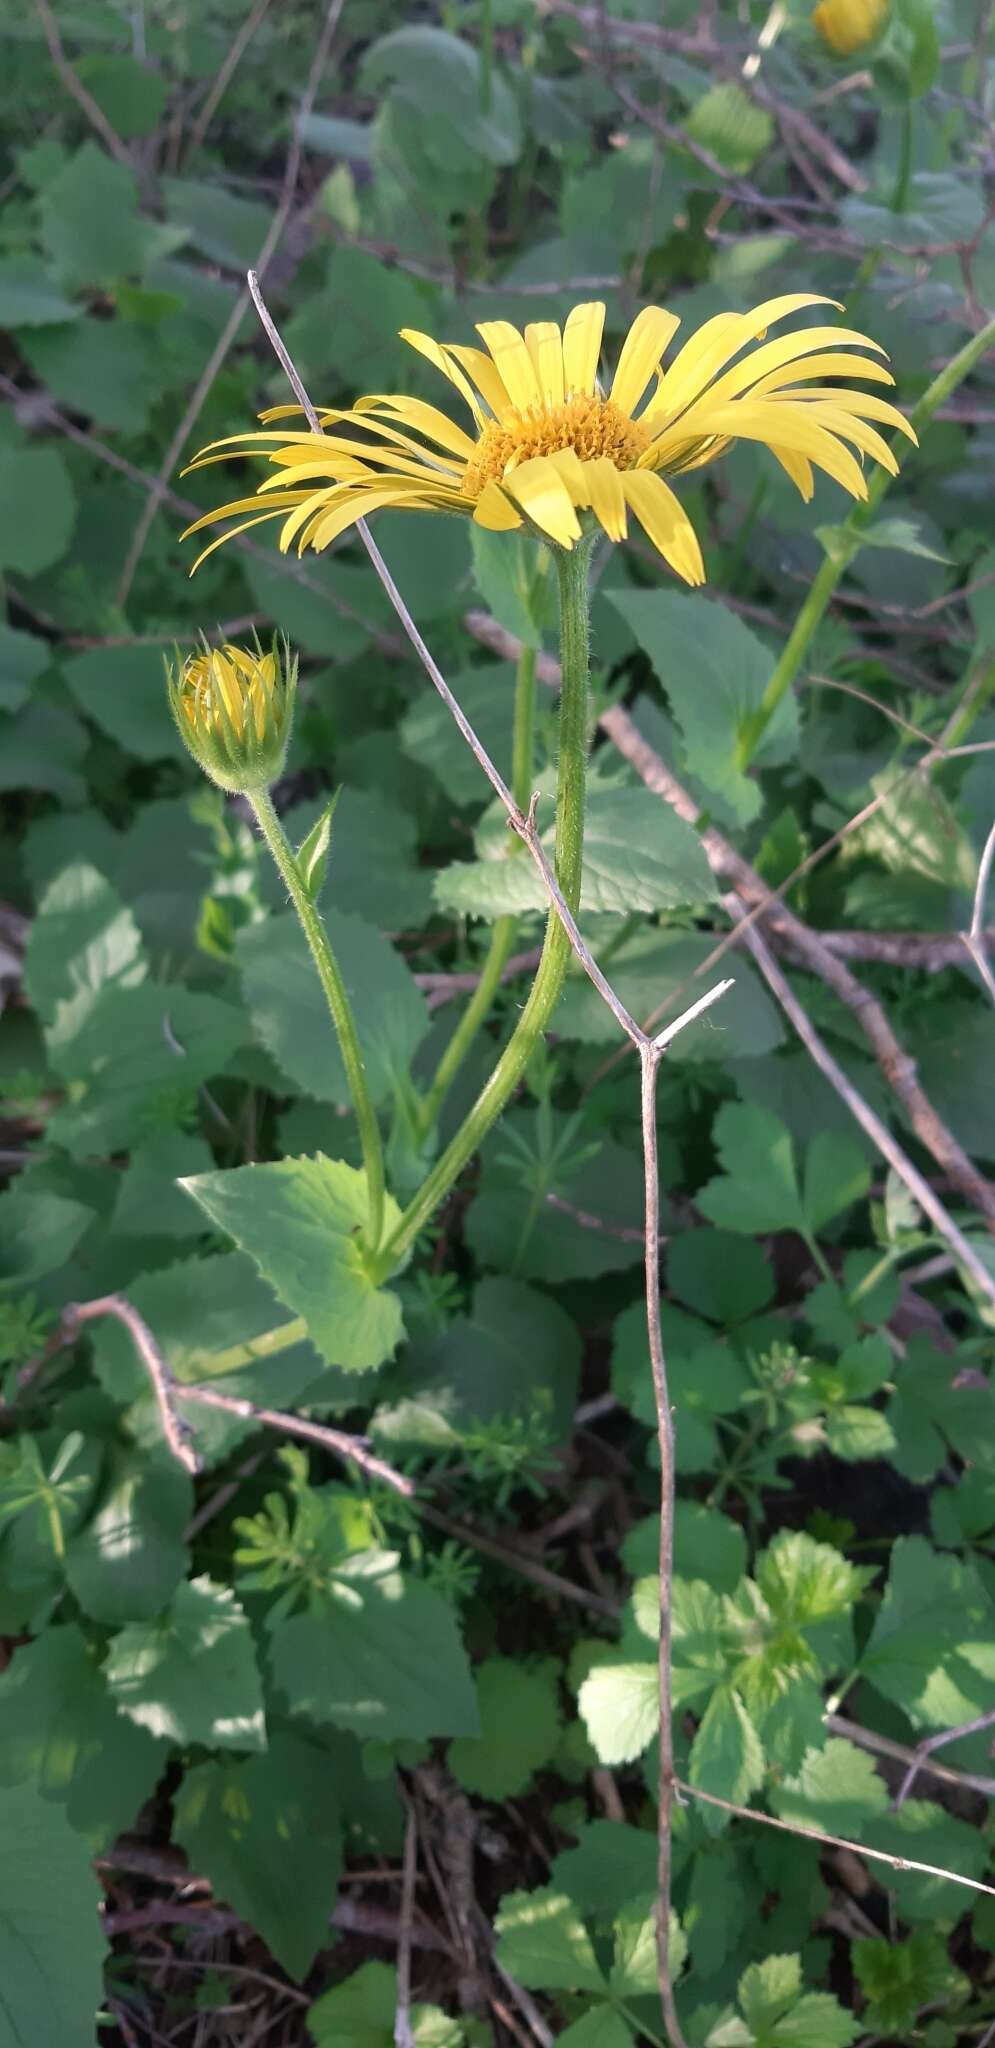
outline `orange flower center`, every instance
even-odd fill
[[[620,470],[633,469],[650,442],[650,432],[609,400],[595,396],[576,396],[558,406],[530,408],[527,412],[514,414],[504,423],[490,420],[484,428],[463,476],[462,492],[475,500],[489,481],[499,481],[512,469],[529,459],[572,448],[581,461],[606,457]]]

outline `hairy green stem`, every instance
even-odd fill
[[[408,1251],[509,1100],[545,1030],[563,986],[570,959],[570,942],[555,910],[549,910],[542,953],[530,994],[514,1031],[485,1086],[456,1134],[434,1165],[384,1247],[378,1262],[378,1277],[384,1280]],[[559,747],[554,862],[556,876],[568,907],[575,914],[579,906],[582,870],[588,711],[588,545],[581,541],[570,553],[558,552],[562,683],[559,714]]]
[[[506,963],[514,945],[518,920],[512,913],[496,919],[480,979],[468,1005],[442,1055],[421,1108],[419,1122],[423,1135],[432,1129],[454,1077],[488,1015]],[[515,697],[512,770],[512,792],[520,809],[527,810],[531,794],[533,765],[536,683],[536,649],[523,645],[518,658]],[[511,838],[508,855],[525,851],[520,840]]]
[[[335,1029],[358,1126],[367,1184],[368,1210],[368,1249],[371,1254],[378,1250],[383,1230],[385,1180],[381,1135],[369,1090],[353,1011],[343,978],[321,917],[304,882],[294,854],[266,789],[247,794],[257,821],[293,903],[313,959]]]
[[[809,645],[839,583],[860,544],[861,534],[892,482],[889,472],[879,467],[870,485],[866,501],[855,506],[837,531],[837,545],[824,557],[753,717],[745,722],[739,740],[738,757],[740,768],[747,768],[777,707],[794,680]],[[960,385],[995,340],[994,318],[954,356],[930,385],[912,412],[911,423],[918,433],[926,427],[936,411]]]

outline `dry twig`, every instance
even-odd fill
[[[65,89],[74,100],[116,161],[133,173],[135,168],[128,151],[101,108],[76,73],[66,54],[54,12],[48,0],[34,0],[53,66]]]

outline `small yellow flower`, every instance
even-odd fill
[[[265,787],[282,773],[290,734],[297,677],[297,661],[285,643],[274,642],[272,651],[248,650],[229,643],[202,651],[166,667],[170,706],[183,742],[204,772],[224,790],[244,792]]]
[[[812,13],[812,24],[832,51],[839,56],[849,56],[861,50],[877,38],[886,20],[889,10],[889,0],[821,0]]]
[[[692,586],[705,580],[695,529],[665,479],[712,461],[738,438],[766,444],[806,500],[813,494],[813,467],[826,471],[857,499],[868,495],[859,457],[869,456],[894,474],[898,463],[872,420],[916,436],[896,408],[879,396],[821,380],[857,377],[882,385],[895,381],[879,361],[854,349],[884,353],[871,338],[839,326],[812,326],[766,341],[767,329],[803,308],[836,303],[810,294],[788,294],[742,314],[717,314],[690,337],[665,371],[661,360],[680,322],[668,311],[647,307],[632,323],[607,392],[597,378],[606,308],[600,302],[575,306],[563,327],[543,321],[519,330],[499,319],[478,326],[486,350],[438,342],[411,329],[401,335],[456,387],[473,420],[472,436],[436,407],[400,393],[362,397],[348,410],[322,409],[322,435],[272,426],[300,409],[284,405],[260,415],[267,428],[211,444],[190,465],[195,469],[233,457],[265,454],[274,470],[251,497],[237,499],[193,523],[191,533],[223,516],[251,513],[234,531],[280,517],[280,549],[324,549],[358,519],[387,506],[462,514],[491,529],[527,528],[569,551],[585,529],[578,514],[590,513],[612,541],[623,540],[631,512],[669,565]],[[200,561],[230,535],[211,542]]]

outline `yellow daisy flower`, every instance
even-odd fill
[[[839,56],[849,56],[859,51],[875,40],[882,28],[889,12],[889,0],[821,0],[812,13],[812,24],[832,51]]]
[[[811,326],[765,341],[767,329],[803,308],[837,303],[811,294],[788,294],[745,313],[715,315],[687,340],[666,370],[660,365],[680,321],[665,310],[645,308],[632,323],[607,392],[597,378],[606,308],[598,302],[576,306],[564,324],[537,322],[520,331],[504,320],[479,323],[484,350],[439,342],[411,329],[401,335],[450,381],[469,410],[475,432],[467,433],[437,407],[400,393],[361,397],[349,410],[322,409],[322,435],[270,425],[300,411],[287,405],[263,413],[265,428],[212,444],[190,466],[195,469],[234,457],[265,454],[273,468],[253,497],[239,498],[193,523],[191,533],[227,515],[251,514],[233,532],[279,517],[281,549],[324,549],[358,519],[387,506],[463,514],[489,529],[527,528],[568,551],[595,520],[613,542],[625,539],[630,512],[677,575],[695,586],[705,575],[699,543],[685,511],[665,478],[713,461],[736,438],[765,443],[806,499],[812,495],[814,467],[823,470],[859,500],[868,495],[860,458],[869,456],[895,474],[896,458],[871,421],[915,435],[898,410],[879,396],[821,380],[855,377],[883,385],[895,381],[879,361],[854,349],[884,353],[869,337],[839,326]],[[201,561],[230,534],[205,548]]]

